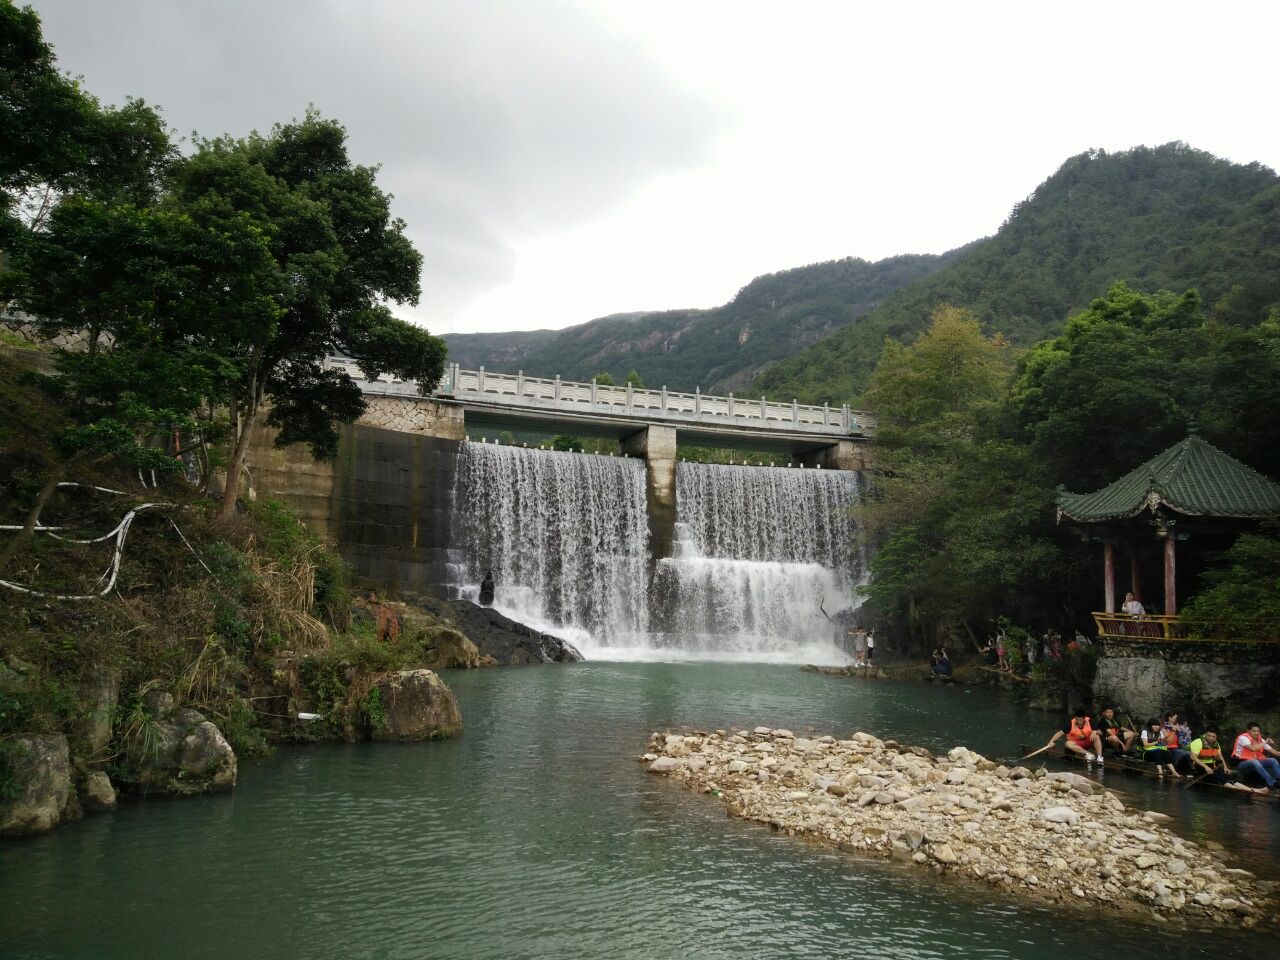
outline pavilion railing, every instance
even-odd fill
[[[1190,619],[1177,616],[1092,612],[1100,639],[1154,639],[1188,641],[1224,641],[1273,643],[1280,642],[1280,624],[1239,621],[1218,621]]]

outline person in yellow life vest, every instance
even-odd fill
[[[1200,737],[1190,741],[1189,748],[1193,769],[1202,772],[1202,778],[1218,784],[1247,790],[1252,789],[1236,781],[1226,761],[1226,758],[1214,727],[1209,726]],[[1256,792],[1266,792],[1266,788],[1256,788]]]
[[[1275,758],[1280,757],[1280,753],[1262,734],[1260,724],[1251,721],[1244,732],[1237,737],[1231,757],[1237,761],[1237,771],[1242,774],[1251,774],[1260,778],[1269,790],[1280,791],[1280,765]]]
[[[1101,765],[1105,763],[1102,753],[1102,743],[1099,733],[1092,728],[1091,720],[1083,709],[1078,709],[1060,731],[1055,732],[1048,745],[1052,746],[1061,738],[1066,737],[1065,744],[1068,751],[1082,754],[1089,763],[1097,762]]]

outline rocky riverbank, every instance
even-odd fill
[[[1001,765],[959,746],[943,757],[859,732],[846,739],[797,737],[787,730],[758,727],[750,732],[653,733],[643,759],[651,773],[666,775],[725,801],[730,815],[831,844],[849,852],[888,858],[990,885],[999,891],[1089,908],[1218,923],[1256,925],[1274,909],[1273,885],[1227,863],[1221,856],[1171,832],[1166,815],[1127,808],[1120,798],[1084,776]]]

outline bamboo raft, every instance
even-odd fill
[[[1184,775],[1180,778],[1160,777],[1154,764],[1130,757],[1119,756],[1107,758],[1101,770],[1119,769],[1127,773],[1153,778],[1162,782],[1167,781],[1173,786],[1204,788],[1223,792],[1244,799],[1251,799],[1268,803],[1280,803],[1280,793],[1270,792],[1258,793],[1251,789],[1240,789],[1216,783],[1209,780]],[[1064,750],[1060,753],[1050,753],[1045,755],[1068,762],[1087,763],[1085,756]],[[1020,744],[1021,754],[1029,753],[1032,748]]]

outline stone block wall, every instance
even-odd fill
[[[76,352],[87,351],[89,339],[87,331],[74,331],[63,333],[47,339],[41,336],[36,325],[24,315],[16,314],[0,314],[0,330],[27,342],[46,345]],[[109,335],[100,335],[99,343],[108,347],[113,340]]]
[[[465,424],[463,408],[452,403],[423,399],[371,395],[366,397],[366,410],[359,422],[370,426],[412,434],[421,434],[458,441],[465,439]]]
[[[1280,645],[1236,642],[1195,641],[1175,641],[1142,638],[1124,639],[1107,638],[1098,641],[1102,648],[1094,683],[1094,692],[1100,701],[1120,703],[1134,713],[1134,722],[1142,723],[1150,716],[1183,706],[1172,701],[1176,695],[1176,679],[1180,673],[1192,672],[1203,685],[1205,696],[1212,699],[1222,698],[1248,705],[1261,704],[1274,699],[1280,675]]]

